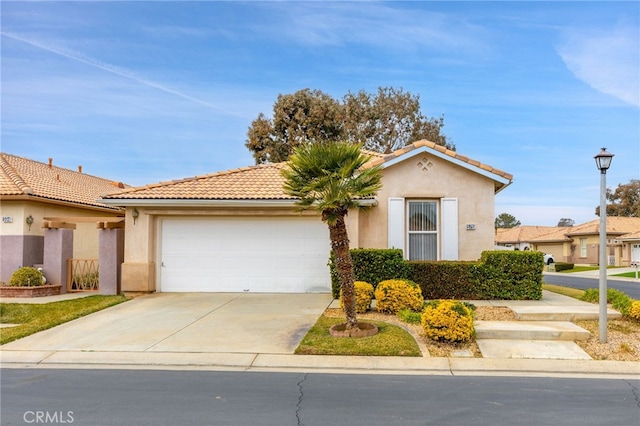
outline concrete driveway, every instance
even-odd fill
[[[302,338],[332,301],[331,294],[266,294],[244,293],[156,293],[136,298],[116,306],[7,344],[2,347],[3,351],[57,351],[162,352],[292,354]]]

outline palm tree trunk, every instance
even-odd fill
[[[342,292],[343,306],[346,319],[346,330],[355,328],[357,324],[353,266],[352,260],[349,249],[349,241],[345,221],[345,215],[341,215],[333,224],[329,224],[330,241],[336,264],[336,268],[339,278]]]

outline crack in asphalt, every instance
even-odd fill
[[[633,394],[635,398],[636,403],[640,408],[640,390],[633,385],[630,381],[626,380],[623,381],[628,384],[631,387],[632,391]]]
[[[302,401],[304,396],[303,388],[303,384],[306,379],[309,373],[305,373],[302,378],[297,384],[298,390],[299,390],[299,394],[298,401],[296,405],[296,410],[295,414],[296,414],[297,425],[301,425],[300,414]]]

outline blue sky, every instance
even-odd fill
[[[571,218],[580,223],[595,219],[594,208],[599,202],[599,175],[593,158],[604,145],[616,156],[606,178],[609,188],[640,178],[640,2],[454,2],[181,2],[20,2],[1,2],[1,151],[45,162],[52,156],[56,165],[73,169],[82,164],[83,172],[137,186],[251,165],[254,160],[245,146],[247,128],[260,112],[270,115],[277,96],[305,88],[318,89],[339,99],[349,91],[376,91],[379,86],[392,86],[419,95],[425,115],[445,118],[444,132],[453,140],[459,153],[514,174],[514,183],[496,196],[496,214],[511,213],[525,225],[556,225],[560,218]]]

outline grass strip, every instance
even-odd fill
[[[612,275],[618,277],[636,278],[636,272],[634,271],[635,272],[630,272],[619,274]],[[638,274],[639,278],[640,276],[640,271]]]
[[[373,356],[411,356],[418,357],[423,356],[414,338],[405,330],[400,327],[383,322],[364,320],[363,322],[375,323],[379,329],[379,333],[373,336],[361,338],[343,338],[330,336],[329,329],[332,325],[344,323],[344,318],[338,318],[321,316],[316,323],[305,336],[296,350],[294,354],[313,355],[350,355]]]
[[[573,288],[555,285],[549,284],[543,284],[542,288],[549,291],[560,294],[577,299],[580,299],[584,295],[585,291],[580,289]]]
[[[108,296],[104,295],[93,295],[84,298],[40,304],[0,303],[0,324],[21,324],[19,325],[0,329],[0,345],[4,344],[53,327],[129,300],[125,295]]]

